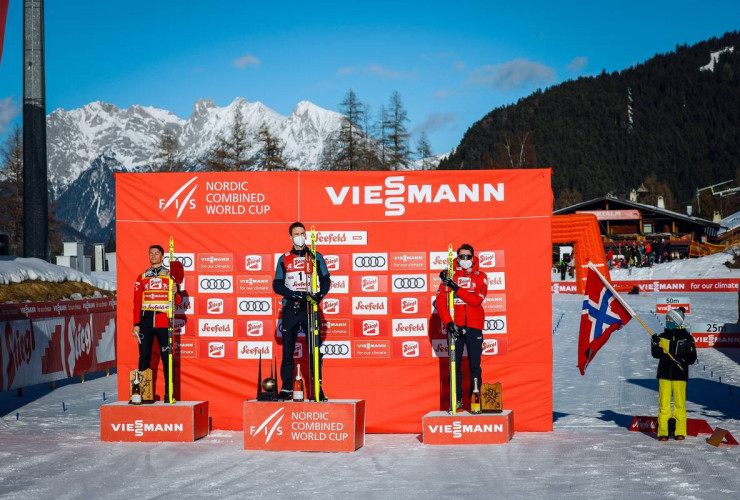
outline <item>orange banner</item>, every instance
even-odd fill
[[[439,282],[437,275],[445,265],[448,245],[472,244],[488,277],[489,301],[484,304],[487,316],[482,367],[484,382],[502,382],[505,408],[515,410],[517,431],[547,431],[552,429],[552,368],[550,280],[552,199],[550,170],[521,170],[410,172],[348,172],[116,174],[119,307],[118,363],[121,374],[133,369],[138,359],[137,342],[130,336],[134,278],[148,266],[148,245],[166,244],[170,235],[174,236],[176,257],[185,267],[185,300],[178,310],[176,340],[177,366],[176,397],[180,400],[209,400],[213,428],[242,430],[242,402],[257,395],[257,358],[281,360],[281,337],[275,334],[279,318],[280,300],[272,293],[271,282],[278,256],[292,247],[287,227],[296,220],[318,229],[317,245],[332,276],[332,290],[323,301],[326,354],[324,360],[324,389],[330,398],[365,399],[367,432],[420,432],[423,414],[448,407],[448,359],[433,301]],[[305,343],[298,343],[293,357],[307,361]],[[125,378],[120,378],[118,394],[128,394]],[[161,371],[158,366],[158,395],[163,393]]]

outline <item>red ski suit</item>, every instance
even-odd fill
[[[459,287],[454,299],[454,323],[458,326],[482,330],[485,322],[485,314],[482,303],[487,293],[487,277],[485,273],[479,270],[478,258],[474,256],[472,267],[468,270],[464,270],[456,264],[453,279]],[[437,311],[444,326],[452,320],[448,305],[448,294],[450,290],[441,282],[435,303]]]
[[[163,266],[156,268],[150,268],[137,277],[134,296],[133,323],[136,326],[154,328],[168,328],[169,324],[167,313],[169,307],[168,300],[168,290],[171,282],[169,278],[169,269]],[[173,279],[174,288],[173,292],[175,305],[179,305],[183,301],[177,286]]]

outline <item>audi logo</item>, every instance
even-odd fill
[[[380,268],[386,266],[386,258],[382,256],[359,256],[355,258],[354,263],[356,267],[363,268]]]
[[[486,319],[484,329],[486,331],[499,331],[504,329],[506,325],[504,320],[498,319]]]
[[[344,355],[349,354],[349,346],[345,344],[337,344],[325,343],[320,347],[325,355]]]
[[[266,312],[270,310],[270,305],[269,301],[261,300],[242,300],[244,301],[239,301],[238,306],[239,310],[243,312]]]
[[[424,278],[395,278],[393,282],[394,287],[400,289],[418,289],[425,288],[426,284]]]
[[[193,264],[193,260],[191,257],[187,256],[174,256],[174,260],[180,262],[183,266],[184,268],[188,268],[192,266]],[[166,260],[166,264],[169,264],[170,260],[169,256],[166,256],[165,259]]]
[[[200,280],[200,287],[204,289],[211,290],[225,290],[230,289],[232,285],[231,280],[227,279],[218,279],[206,278]]]

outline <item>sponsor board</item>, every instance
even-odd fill
[[[397,293],[423,293],[428,290],[427,281],[427,274],[393,274],[391,277],[391,284],[392,292]]]
[[[427,268],[426,252],[392,252],[390,255],[390,271],[425,271]]]
[[[173,253],[174,260],[179,262],[183,265],[183,270],[187,272],[195,270],[195,253]],[[165,253],[163,260],[163,264],[168,268],[170,267],[170,262],[169,253]]]
[[[186,335],[186,330],[187,330],[186,326],[188,322],[187,316],[176,316],[174,320],[173,329],[173,334],[179,336]]]
[[[352,313],[355,315],[388,315],[388,301],[387,297],[352,297]]]
[[[201,340],[199,343],[199,358],[224,359],[235,359],[235,345],[233,341],[207,341]]]
[[[233,319],[224,319],[210,318],[206,319],[200,318],[198,325],[198,337],[234,337]]]
[[[193,358],[197,357],[197,342],[195,339],[187,338],[173,338],[173,350],[175,357],[180,358]]]
[[[244,450],[289,451],[352,452],[364,445],[365,414],[365,402],[361,400],[342,400],[329,403],[297,403],[288,401],[284,402],[265,402],[245,401],[243,408],[243,419]]]
[[[394,339],[392,352],[393,358],[431,358],[431,346],[428,339]]]
[[[477,252],[479,267],[482,271],[487,271],[488,269],[501,268],[505,267],[504,264],[504,250],[484,251],[486,250]]]
[[[690,313],[690,301],[688,297],[659,297],[656,302],[656,308],[655,312],[659,314],[665,314],[672,309],[677,309],[683,307],[686,313]]]
[[[108,442],[191,442],[207,435],[209,426],[209,402],[179,402],[173,405],[166,404],[133,406],[124,401],[103,404],[100,408],[100,435],[101,441]]]
[[[448,252],[429,252],[429,270],[442,270],[448,268]],[[456,258],[457,256],[456,252],[453,252],[453,258]]]
[[[507,334],[507,317],[503,315],[501,316],[486,316],[484,321],[483,334]]]
[[[330,278],[331,284],[329,293],[334,294],[349,294],[349,276],[345,275],[331,275]]]
[[[391,358],[391,351],[390,340],[386,339],[368,339],[366,340],[357,340],[353,341],[353,358]]]
[[[282,319],[277,319],[277,326],[275,332],[275,339],[282,339]],[[306,333],[304,330],[303,325],[299,324],[297,332],[296,338],[306,338]]]
[[[429,311],[428,306],[429,303],[425,295],[409,297],[391,297],[391,313],[397,315],[427,315]]]
[[[330,318],[323,318],[321,322],[321,333],[326,335],[327,338],[340,337],[350,337],[350,319]]]
[[[308,351],[307,345],[304,342],[296,341],[294,348],[293,359],[301,359],[307,357]]]
[[[351,257],[352,261],[352,269],[356,272],[370,272],[387,271],[389,267],[388,262],[388,253],[353,253]]]
[[[383,318],[370,318],[364,319],[353,319],[353,327],[354,337],[387,337],[388,335],[387,319]]]
[[[612,284],[618,287],[632,287],[637,286],[641,292],[738,292],[738,280],[734,279],[694,279],[690,280],[664,280],[642,281],[631,280],[619,281],[614,281]],[[575,282],[564,283],[552,282],[553,293],[576,293]]]
[[[255,316],[264,315],[270,316],[273,314],[272,301],[272,297],[238,297],[236,303],[237,315],[257,315]]]
[[[386,275],[355,275],[351,277],[352,287],[353,294],[385,293],[388,291],[388,281],[389,277]]]
[[[235,271],[240,272],[245,271],[252,272],[269,273],[274,271],[273,260],[273,256],[270,254],[239,254],[236,260]]]
[[[233,276],[223,275],[198,275],[198,292],[205,294],[232,294],[234,291],[234,281]]]
[[[352,356],[352,342],[348,340],[343,340],[333,341],[325,340],[319,347],[319,351],[325,358],[344,359],[350,359]]]
[[[699,323],[692,325],[691,333],[695,341],[696,348],[732,347],[736,348],[740,347],[740,324],[734,323]]]
[[[196,258],[197,266],[198,273],[229,273],[233,272],[233,255],[229,253],[198,253]]]
[[[393,337],[409,337],[428,336],[428,320],[424,317],[419,318],[414,318],[392,319],[392,327],[391,329]]]
[[[508,342],[506,336],[501,338],[484,338],[483,343],[482,356],[492,356],[505,355],[507,351]]]
[[[273,359],[273,343],[270,341],[238,341],[237,346],[237,359],[261,359]]]
[[[275,323],[273,319],[255,319],[239,318],[237,321],[237,336],[242,337],[270,337],[275,334]]]
[[[429,290],[435,292],[439,290],[441,283],[441,279],[439,275],[439,273],[430,273],[429,276]]]
[[[449,347],[446,339],[431,339],[432,356],[438,358],[449,358]],[[465,347],[463,350],[463,357],[467,357],[467,350]]]
[[[328,246],[363,246],[367,245],[367,231],[317,231],[316,241],[317,247]],[[307,235],[307,238],[310,242],[310,238]]]
[[[235,293],[240,294],[256,294],[273,293],[272,286],[273,277],[270,275],[238,275],[235,280]]]
[[[552,282],[552,293],[577,293],[577,286],[575,282],[569,282],[565,283],[559,282]]]
[[[349,301],[347,297],[326,297],[320,302],[320,307],[322,314],[334,316],[339,315],[349,315]]]
[[[493,313],[502,312],[506,311],[506,295],[503,293],[488,293],[482,303],[482,306],[485,313]]]
[[[322,254],[323,258],[324,258],[327,269],[330,273],[337,272],[345,272],[349,271],[349,262],[350,256],[347,254]]]
[[[511,410],[506,410],[499,414],[486,414],[474,415],[470,414],[450,415],[446,412],[437,411],[426,414],[423,418],[422,423],[423,431],[422,442],[427,445],[484,444],[503,444],[510,441],[514,433],[514,422]]]
[[[208,297],[201,296],[197,297],[199,316],[232,316],[234,313],[234,299],[230,297]]]
[[[487,281],[488,291],[492,291],[505,290],[506,286],[505,279],[505,272],[487,272]]]
[[[193,315],[195,312],[194,302],[194,298],[188,295],[184,294],[182,296],[182,300],[180,304],[175,305],[175,315]]]

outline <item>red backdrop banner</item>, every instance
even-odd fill
[[[448,359],[433,301],[439,283],[438,272],[445,266],[448,244],[472,243],[488,277],[488,296],[484,304],[487,319],[484,333],[483,382],[503,382],[504,407],[516,412],[517,431],[548,431],[552,429],[552,365],[550,280],[552,199],[550,170],[522,170],[406,172],[285,172],[116,174],[118,307],[118,368],[123,375],[137,365],[137,342],[131,337],[134,278],[148,267],[148,246],[157,243],[166,247],[170,234],[174,237],[176,257],[185,267],[185,300],[178,310],[176,339],[177,369],[176,396],[181,400],[209,399],[213,428],[242,429],[242,402],[256,396],[258,355],[281,362],[282,342],[276,334],[280,302],[270,288],[278,256],[292,247],[287,227],[296,220],[317,228],[317,250],[324,255],[332,277],[332,291],[323,301],[325,345],[329,346],[324,359],[324,387],[330,398],[366,399],[367,432],[420,432],[422,416],[432,410],[448,409]],[[299,343],[293,356],[302,360],[303,377],[307,368],[305,344]],[[119,398],[128,396],[127,377],[119,377]],[[158,366],[158,395],[163,393],[161,370]]]

